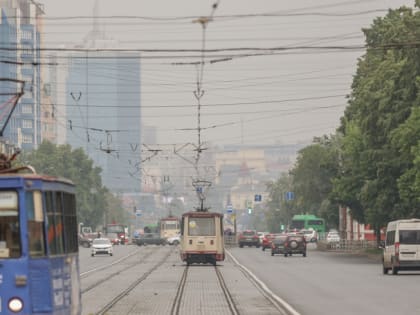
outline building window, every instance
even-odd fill
[[[23,143],[32,144],[33,142],[32,135],[23,135],[22,140]]]
[[[33,51],[30,49],[23,49],[22,52],[22,56],[32,56]]]
[[[25,114],[32,114],[33,112],[33,105],[31,104],[22,104],[22,113]]]
[[[32,38],[32,33],[29,31],[23,31],[22,34],[22,39],[31,40]]]
[[[33,127],[33,122],[32,120],[24,119],[22,122],[22,128],[32,129]]]

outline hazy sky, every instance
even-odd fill
[[[359,46],[365,44],[361,28],[370,26],[374,17],[385,15],[388,8],[394,8],[404,5],[414,7],[414,0],[310,0],[292,1],[270,0],[221,0],[214,14],[214,20],[206,26],[206,49],[221,49],[221,52],[209,52],[210,60],[217,60],[235,54],[234,59],[213,63],[205,63],[203,75],[203,88],[205,92],[202,98],[201,127],[209,129],[202,130],[202,140],[218,144],[242,143],[253,144],[291,143],[301,141],[309,142],[313,137],[334,132],[343,113],[358,59],[363,53],[363,49],[309,49],[308,46]],[[213,1],[203,0],[164,0],[154,1],[128,0],[99,0],[101,21],[108,36],[120,42],[119,48],[146,49],[202,49],[202,27],[197,23],[193,23],[194,17],[210,15]],[[197,101],[192,92],[196,89],[197,67],[189,64],[177,65],[173,63],[199,61],[199,53],[193,53],[197,58],[179,58],[189,53],[183,52],[143,52],[141,63],[141,95],[143,123],[156,126],[158,130],[158,142],[164,144],[197,142],[197,131],[180,129],[197,128]],[[81,16],[92,17],[95,0],[43,0],[45,12],[45,47],[54,47],[73,44],[81,41],[91,27],[91,19],[76,18]],[[306,46],[299,50],[272,51],[268,49],[292,47]],[[244,50],[249,48],[266,48],[266,51]],[[232,52],[225,49],[238,49]]]

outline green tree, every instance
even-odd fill
[[[337,176],[339,167],[339,138],[336,136],[322,136],[324,137],[314,139],[314,143],[300,150],[294,167],[291,172],[293,175],[293,189],[296,199],[296,207],[303,213],[309,213],[324,217],[328,220],[337,220],[338,205],[330,201],[329,197],[332,191],[333,179]],[[334,226],[338,222],[332,222]]]
[[[285,196],[286,192],[293,191],[292,184],[292,176],[284,172],[277,181],[273,182],[267,183],[267,189],[269,193],[268,200],[266,204],[265,219],[266,217],[266,226],[270,232],[280,232],[280,226],[283,225],[287,226],[293,216],[296,212],[295,200],[285,200]]]
[[[37,172],[69,179],[75,184],[76,189],[77,209],[79,222],[83,222],[85,226],[90,226],[93,228],[103,224],[105,210],[107,203],[106,198],[107,190],[102,184],[100,173],[101,169],[93,165],[93,161],[86,155],[82,149],[78,149],[72,150],[69,145],[56,145],[44,140],[36,150],[22,154],[18,162],[31,165],[35,168]]]
[[[385,17],[375,19],[371,27],[364,30],[368,49],[365,55],[359,60],[358,67],[352,86],[352,92],[339,131],[343,134],[341,167],[340,172],[335,181],[334,198],[349,206],[354,216],[358,219],[372,224],[377,230],[389,220],[403,217],[411,211],[409,203],[403,197],[403,192],[408,193],[408,183],[415,183],[415,163],[416,147],[411,146],[412,157],[401,156],[401,148],[397,144],[404,131],[402,127],[410,115],[419,93],[418,78],[420,71],[420,49],[414,43],[418,43],[420,36],[420,14],[404,7],[396,10],[390,10]],[[419,138],[419,133],[411,140],[406,139],[406,144]]]

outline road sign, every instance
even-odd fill
[[[286,192],[286,200],[290,201],[288,200],[294,200],[294,192]]]
[[[228,204],[226,210],[227,208],[227,213],[232,213],[233,212],[233,208],[232,204]]]
[[[256,194],[254,197],[255,202],[261,202],[262,200],[262,196],[260,194]]]

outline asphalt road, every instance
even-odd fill
[[[285,300],[303,315],[342,315],[367,314],[371,315],[412,314],[420,314],[420,285],[420,272],[401,272],[396,276],[382,274],[381,264],[368,258],[341,253],[322,252],[315,250],[315,244],[310,244],[311,249],[306,258],[301,255],[286,257],[280,255],[272,257],[269,250],[264,252],[259,248],[233,248],[229,250],[240,262],[250,270],[275,293]]]

